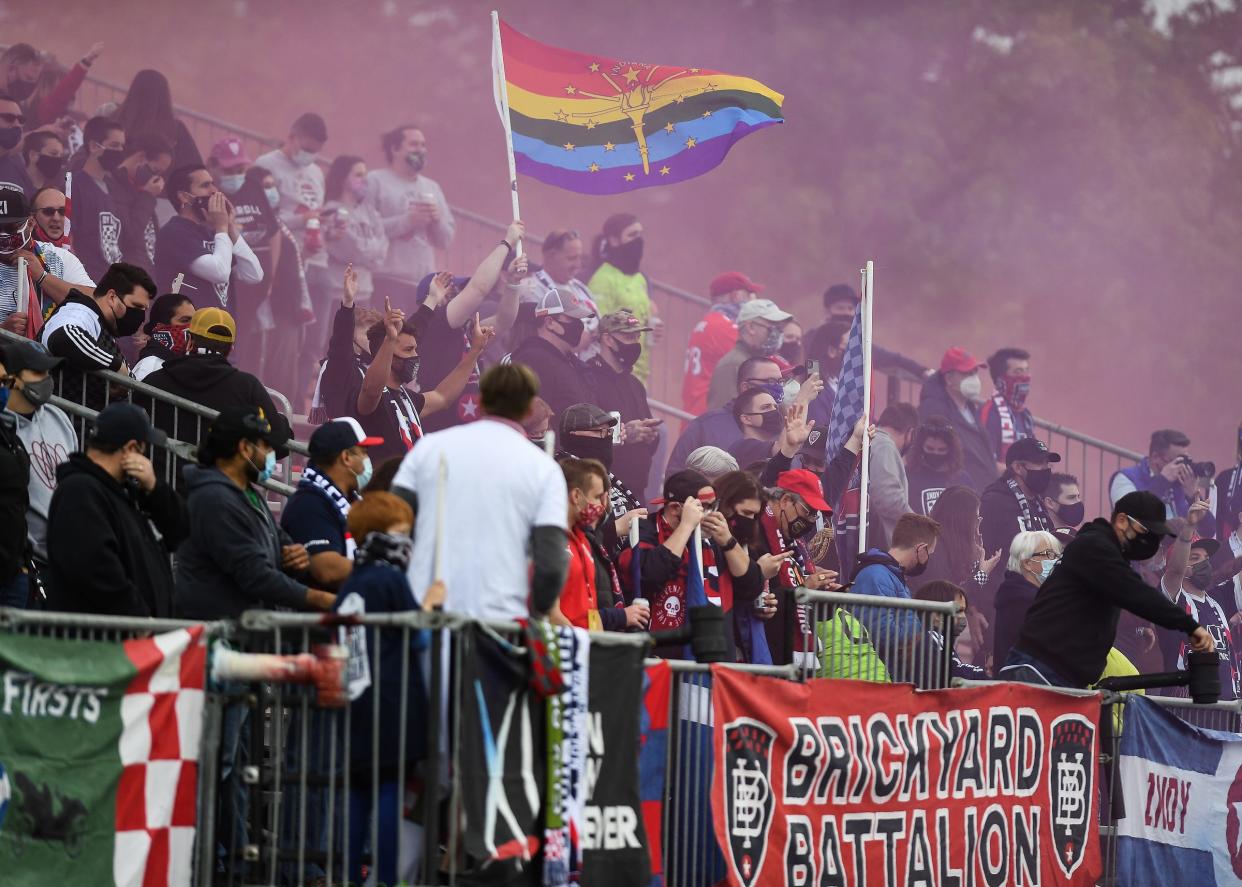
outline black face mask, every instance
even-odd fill
[[[1085,503],[1080,502],[1072,504],[1057,504],[1056,509],[1057,515],[1062,522],[1072,527],[1077,527],[1082,523],[1085,517]]]
[[[928,567],[930,560],[930,555],[929,560],[918,564],[917,560],[915,565],[909,568],[904,571],[907,577],[918,577],[925,573]]]
[[[639,237],[618,246],[608,245],[606,259],[624,274],[631,275],[638,272],[643,254],[644,244],[643,238]]]
[[[775,409],[762,414],[762,421],[761,428],[764,433],[768,435],[774,436],[782,431],[784,426],[784,421],[779,409]]]
[[[737,514],[728,519],[728,525],[733,536],[740,542],[744,544],[749,544],[755,539],[757,522],[755,518]]]
[[[9,150],[13,149],[20,143],[22,136],[22,131],[20,127],[9,127],[0,129],[0,149]]]
[[[642,347],[641,343],[619,343],[612,351],[614,357],[620,363],[624,369],[629,370],[635,365],[641,355]]]
[[[789,364],[794,365],[802,362],[802,347],[801,343],[794,341],[786,341],[779,347],[778,352]]]
[[[613,455],[613,442],[610,436],[599,438],[569,433],[563,437],[563,445],[566,451],[579,458],[586,459],[595,459],[602,463],[607,469],[611,470]]]
[[[1160,536],[1152,533],[1141,533],[1136,538],[1124,541],[1122,547],[1123,556],[1129,561],[1143,561],[1151,559],[1159,551],[1160,543]]]
[[[194,196],[191,201],[192,205],[201,213],[205,215],[208,209],[208,204],[210,200],[210,195]]]
[[[144,322],[146,317],[146,309],[139,307],[126,306],[126,313],[116,321],[116,334],[121,337],[130,336],[137,332]]]
[[[1047,488],[1051,480],[1052,472],[1051,468],[1044,468],[1042,469],[1027,469],[1024,481],[1026,486],[1033,492],[1038,494],[1044,492]]]
[[[951,458],[951,454],[947,453],[931,453],[924,450],[922,453],[922,458],[925,465],[932,471],[944,471],[950,463]]]
[[[141,188],[145,186],[156,174],[149,164],[140,164],[135,170],[133,176],[133,180],[136,187]]]
[[[788,528],[788,533],[791,539],[801,539],[816,532],[816,525],[813,518],[805,518],[799,513],[795,505],[795,517],[789,521]]]
[[[1188,578],[1188,582],[1194,587],[1201,591],[1205,591],[1212,585],[1213,573],[1212,564],[1208,561],[1203,561],[1191,567],[1191,572]]]
[[[64,158],[48,155],[40,154],[35,161],[35,166],[39,173],[46,179],[53,179],[60,175],[64,167]]]
[[[399,381],[403,385],[407,385],[413,383],[417,376],[420,364],[418,355],[394,360],[392,366],[393,371]]]
[[[560,315],[556,318],[562,327],[562,331],[555,334],[573,349],[578,349],[585,328],[583,320]]]
[[[101,167],[106,171],[113,171],[118,168],[125,158],[127,152],[122,149],[105,149],[100,155],[98,159]]]

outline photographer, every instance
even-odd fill
[[[1186,634],[1194,651],[1209,652],[1216,648],[1211,634],[1190,615],[1140,578],[1129,562],[1148,560],[1158,552],[1162,536],[1174,535],[1165,520],[1165,505],[1153,492],[1135,491],[1123,496],[1115,505],[1110,521],[1099,518],[1083,527],[1039,590],[1025,618],[1019,637],[997,678],[1035,684],[1085,688],[1101,679],[1109,650],[1113,645],[1122,608],[1160,625]]]
[[[1151,492],[1166,505],[1166,517],[1187,517],[1191,503],[1197,500],[1197,493],[1203,479],[1211,479],[1215,474],[1215,466],[1209,462],[1197,462],[1189,454],[1190,438],[1182,432],[1171,428],[1153,431],[1150,439],[1149,454],[1136,465],[1116,472],[1110,480],[1110,501],[1115,507],[1121,498],[1134,491]],[[1205,535],[1215,535],[1215,517],[1209,513],[1200,527],[1200,532]]]

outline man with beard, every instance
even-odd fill
[[[615,455],[612,470],[626,485],[640,493],[646,489],[659,440],[659,427],[662,421],[652,417],[645,387],[633,374],[632,370],[641,353],[643,334],[651,330],[650,326],[641,322],[628,308],[604,316],[599,322],[600,352],[588,365],[591,372],[591,384],[595,392],[594,402],[603,410],[620,413],[624,428],[622,446]]]
[[[713,372],[707,398],[707,408],[714,409],[722,406],[734,396],[738,370],[749,357],[771,357],[777,353],[783,340],[784,324],[793,317],[781,309],[773,302],[762,298],[744,303],[737,314],[738,340],[735,346],[720,359]]]
[[[638,496],[619,478],[611,472],[614,461],[613,429],[618,420],[593,403],[573,404],[561,414],[558,430],[558,460],[568,456],[599,461],[609,472],[608,500],[610,517],[600,525],[599,537],[607,550],[616,551],[621,541],[628,536],[631,522],[635,516],[646,517],[647,513]]]
[[[56,133],[48,130],[37,130],[27,134],[22,143],[21,152],[26,171],[36,191],[46,187],[64,188],[65,144]],[[28,195],[32,199],[35,192]]]
[[[75,171],[73,186],[73,240],[74,250],[91,276],[98,278],[112,264],[123,259],[121,247],[122,224],[108,181],[108,174],[117,169],[126,156],[126,134],[120,125],[110,118],[98,116],[89,119],[84,128],[83,162],[81,168]]]
[[[156,291],[154,280],[141,268],[125,263],[116,263],[107,269],[90,296],[74,288],[49,318],[42,331],[41,340],[53,355],[63,358],[61,395],[72,401],[85,404],[93,409],[101,409],[106,401],[106,383],[93,377],[88,386],[85,375],[93,370],[107,369],[124,373],[129,372],[116,339],[136,333],[145,320],[147,310]]]
[[[999,350],[988,358],[987,365],[997,392],[980,407],[980,419],[999,461],[1004,462],[1008,448],[1018,439],[1034,437],[1035,430],[1033,417],[1026,404],[1030,389],[1030,354],[1022,349],[1007,347]]]
[[[541,246],[542,265],[531,265],[532,271],[518,285],[520,302],[537,306],[550,291],[568,289],[578,300],[591,307],[592,317],[585,319],[585,331],[578,353],[580,360],[589,361],[598,354],[598,309],[588,288],[578,277],[585,265],[583,241],[578,232],[570,229],[554,229],[545,236]]]
[[[695,416],[701,415],[707,408],[707,394],[714,371],[721,358],[735,346],[738,338],[737,318],[742,305],[758,298],[765,286],[751,281],[743,272],[731,271],[719,275],[711,281],[709,289],[712,302],[711,308],[694,328],[688,341],[682,390],[683,408]]]
[[[1078,479],[1070,474],[1053,473],[1043,497],[1043,503],[1045,511],[1053,523],[1058,537],[1065,538],[1063,531],[1076,531],[1085,518],[1085,507]]]
[[[540,395],[558,416],[572,404],[593,402],[593,396],[588,383],[586,366],[576,357],[584,332],[586,319],[592,316],[591,308],[571,291],[551,290],[536,308],[536,332],[517,346],[510,356],[511,362],[525,365],[535,372],[540,384]]]
[[[252,284],[263,281],[263,268],[236,226],[233,206],[218,188],[211,174],[204,165],[178,167],[169,176],[165,194],[178,213],[160,229],[156,244],[156,276],[165,290],[170,291],[177,274],[184,274],[183,286],[205,307],[212,298],[223,308],[230,307],[229,282],[235,271],[239,281]]]
[[[26,258],[28,282],[40,304],[61,304],[75,285],[91,292],[95,286],[76,257],[66,248],[32,241],[32,232],[36,230],[38,208],[33,220],[23,196],[13,189],[0,189],[0,326],[19,335],[38,335],[42,316],[34,319],[34,327],[30,327],[29,304],[19,304],[18,262]],[[49,188],[36,195],[35,207],[46,206],[59,207],[61,225],[63,225],[64,195]]]

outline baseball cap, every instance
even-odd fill
[[[952,347],[945,352],[941,361],[939,371],[943,373],[951,371],[965,373],[969,373],[985,365],[964,349],[957,347]]]
[[[805,454],[822,460],[826,460],[826,451],[827,433],[816,428],[810,431],[806,440],[799,450],[799,454]]]
[[[1219,550],[1221,546],[1219,541],[1210,537],[1198,537],[1191,544],[1191,549],[1198,548],[1206,552],[1209,559],[1215,556]]]
[[[729,271],[716,276],[710,283],[710,294],[713,299],[737,290],[744,290],[748,292],[759,293],[764,292],[765,286],[752,281],[743,273],[736,271]]]
[[[368,436],[357,420],[351,417],[340,417],[318,427],[312,434],[308,443],[308,450],[311,458],[331,457],[355,446],[369,447],[382,445],[384,441],[383,437]]]
[[[700,472],[692,469],[684,469],[670,475],[664,482],[662,499],[656,500],[653,504],[675,503],[680,504],[690,497],[697,497],[702,488],[711,485],[707,477]]]
[[[213,145],[209,154],[209,158],[222,168],[227,169],[242,165],[248,165],[253,162],[240,139],[236,137],[226,137],[219,140]]]
[[[595,311],[592,305],[582,300],[571,288],[567,287],[563,290],[557,288],[549,289],[539,300],[536,306],[535,314],[536,318],[540,318],[564,314],[569,317],[583,320],[595,316]]]
[[[773,301],[765,299],[757,299],[745,303],[741,306],[737,319],[738,323],[761,319],[773,322],[782,322],[792,319],[793,315],[780,309]]]
[[[214,441],[233,446],[240,440],[263,440],[276,448],[279,456],[287,439],[283,433],[276,431],[261,407],[249,406],[234,406],[222,410],[208,428],[208,437]]]
[[[630,308],[623,308],[599,318],[599,332],[612,334],[642,332],[651,331],[653,327],[641,321]]]
[[[416,300],[420,303],[426,299],[430,291],[430,285],[438,272],[432,272],[425,275],[419,282],[416,289]],[[470,281],[470,277],[454,276],[452,282],[454,289],[459,293],[464,290],[466,286]]]
[[[824,499],[822,487],[820,480],[814,473],[806,469],[792,469],[779,474],[776,485],[779,489],[799,495],[812,509],[828,515],[832,513],[832,508]]]
[[[231,344],[236,341],[237,328],[233,317],[226,311],[220,308],[212,307],[206,307],[195,310],[189,326],[189,334],[211,340]]]
[[[18,342],[10,343],[0,347],[0,361],[8,374],[15,375],[22,370],[49,371],[55,368],[62,362],[62,358],[52,356],[41,343],[33,341]]]
[[[604,427],[611,427],[617,424],[617,419],[596,405],[587,403],[578,403],[570,406],[562,412],[560,422],[560,432],[561,436],[572,432],[598,429]]]
[[[1062,461],[1061,455],[1054,452],[1050,452],[1043,441],[1030,437],[1020,439],[1009,446],[1005,460],[1007,466],[1016,461],[1037,462],[1046,461],[1050,463],[1058,463]]]
[[[30,216],[30,208],[23,193],[15,188],[0,188],[0,222],[15,221],[23,221]]]
[[[118,447],[130,441],[148,442],[154,444],[164,444],[168,438],[165,433],[153,427],[146,412],[136,405],[126,402],[119,402],[108,405],[95,418],[91,435],[91,441]]]
[[[1114,507],[1114,514],[1125,514],[1141,524],[1150,532],[1161,535],[1176,536],[1177,534],[1170,529],[1166,520],[1166,510],[1163,501],[1151,492],[1143,491],[1133,491],[1121,497]]]

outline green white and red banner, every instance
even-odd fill
[[[195,831],[199,752],[207,656],[201,627],[123,642],[70,640],[0,632],[0,873],[0,882],[9,887],[57,884],[112,884],[137,887],[190,884]]]
[[[715,772],[712,791],[715,832],[725,860],[728,884],[749,887],[897,884],[1093,885],[1101,872],[1096,779],[1100,700],[1016,684],[927,692],[906,685],[840,680],[791,681],[745,674],[716,667],[713,671]]]

